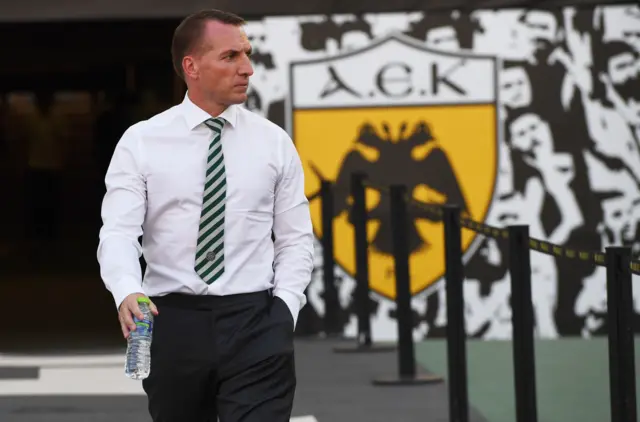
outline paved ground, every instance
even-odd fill
[[[447,388],[445,383],[420,386],[377,387],[371,384],[372,379],[397,374],[397,356],[395,352],[380,354],[336,354],[332,352],[333,345],[328,342],[311,342],[298,341],[299,354],[298,365],[301,383],[295,408],[301,413],[313,414],[321,422],[387,422],[391,421],[408,422],[449,422],[448,411]],[[487,422],[472,411],[470,422]]]
[[[333,354],[333,346],[337,343],[324,340],[297,340],[297,367],[299,382],[293,417],[313,416],[299,422],[387,422],[391,420],[406,422],[448,422],[447,393],[445,383],[424,386],[378,387],[372,385],[371,380],[376,377],[396,374],[396,353],[372,354]],[[118,420],[130,422],[149,422],[145,399],[135,382],[123,378],[120,356],[89,356],[84,358],[83,369],[76,364],[69,366],[68,359],[62,358],[45,360],[38,357],[29,357],[19,360],[0,356],[0,367],[4,368],[4,380],[0,380],[0,421],[5,422],[104,422]],[[474,413],[470,422],[487,422]],[[114,395],[124,388],[127,395]]]
[[[95,422],[120,420],[130,422],[149,422],[146,410],[146,401],[139,384],[122,376],[122,351],[108,355],[98,355],[99,350],[84,350],[83,358],[75,358],[71,365],[66,355],[55,356],[55,350],[46,350],[46,357],[21,354],[19,358],[7,355],[6,343],[0,346],[0,422]],[[370,383],[374,378],[396,374],[396,353],[374,354],[335,354],[332,349],[337,342],[297,339],[297,367],[299,383],[294,410],[294,417],[313,416],[296,422],[387,422],[391,420],[402,422],[449,422],[446,384],[404,387],[375,387]],[[608,366],[608,350],[605,338],[591,339],[536,340],[536,363],[538,402],[538,421],[543,422],[610,422]],[[510,342],[469,340],[467,344],[469,396],[472,408],[471,422],[513,422],[515,418],[512,347]],[[436,374],[447,377],[446,343],[439,339],[416,344],[416,360]],[[640,369],[640,342],[636,342],[636,369]],[[18,348],[11,348],[13,354]]]

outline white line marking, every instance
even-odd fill
[[[0,396],[27,396],[50,395],[80,395],[84,396],[91,395],[144,395],[141,381],[131,380],[124,375],[124,368],[117,369],[113,367],[109,368],[92,367],[86,368],[70,368],[60,367],[58,368],[43,368],[40,372],[40,378],[36,380],[23,379],[19,380],[0,380]]]
[[[88,355],[81,355],[49,356],[45,355],[39,356],[29,356],[0,354],[0,366],[10,367],[29,366],[35,366],[43,368],[60,368],[64,367],[73,368],[79,368],[96,366],[97,367],[105,367],[120,366],[124,368],[125,357],[124,353],[120,354]]]
[[[294,417],[290,419],[290,422],[318,422],[318,420],[313,416],[303,416],[301,417]]]

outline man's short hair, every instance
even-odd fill
[[[184,57],[192,53],[199,45],[205,24],[210,21],[216,21],[231,25],[240,26],[246,23],[244,19],[232,13],[214,9],[209,9],[194,13],[186,17],[177,27],[174,32],[171,48],[172,61],[174,69],[181,78],[184,79],[184,75],[182,67],[182,61]]]

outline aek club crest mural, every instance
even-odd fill
[[[307,183],[307,195],[312,198],[324,179],[335,183],[335,250],[337,263],[351,276],[355,276],[354,239],[350,213],[349,180],[354,172],[365,172],[372,182],[379,185],[404,184],[417,199],[429,202],[453,202],[461,205],[472,218],[484,220],[490,204],[494,186],[497,161],[495,59],[461,54],[444,54],[421,45],[403,35],[390,35],[358,51],[324,59],[291,63],[290,85],[291,107],[289,127],[304,165]],[[373,291],[390,299],[395,299],[395,279],[392,253],[389,197],[371,188],[368,193],[370,285]],[[443,225],[428,214],[414,211],[409,231],[412,291],[418,294],[442,277],[444,270]],[[313,227],[321,227],[320,201],[312,201]],[[463,247],[468,247],[474,237],[472,232],[464,232]],[[478,78],[491,83],[478,84]]]
[[[289,130],[304,163],[307,195],[313,198],[324,178],[346,187],[352,171],[364,171],[377,184],[403,183],[419,201],[459,203],[472,219],[493,225],[528,224],[532,236],[577,249],[603,250],[605,246],[626,244],[637,248],[640,205],[640,9],[636,4],[585,9],[475,11],[471,13],[453,12],[275,17],[249,23],[246,29],[256,51],[250,97],[246,106]],[[604,271],[588,263],[566,261],[531,252],[536,330],[541,337],[590,336],[606,332],[606,283]],[[467,332],[470,336],[490,339],[511,338],[510,288],[505,245],[465,230],[462,237],[466,263],[464,288]],[[415,336],[441,337],[446,326],[446,305],[442,288],[443,258],[442,224],[413,210],[410,241],[413,302],[416,318]],[[393,269],[391,251],[388,198],[368,189],[371,288],[376,305],[372,315],[374,337],[382,339],[395,337]],[[350,220],[350,199],[346,191],[336,196],[336,268],[345,334],[355,335],[353,230]],[[321,250],[318,242],[315,276],[308,290],[309,304],[302,312],[299,329],[320,330],[323,312]],[[320,201],[311,199],[315,233],[321,238]]]

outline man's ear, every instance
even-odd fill
[[[185,56],[182,61],[182,65],[184,76],[193,79],[198,79],[199,75],[199,67],[197,62],[193,56]]]

